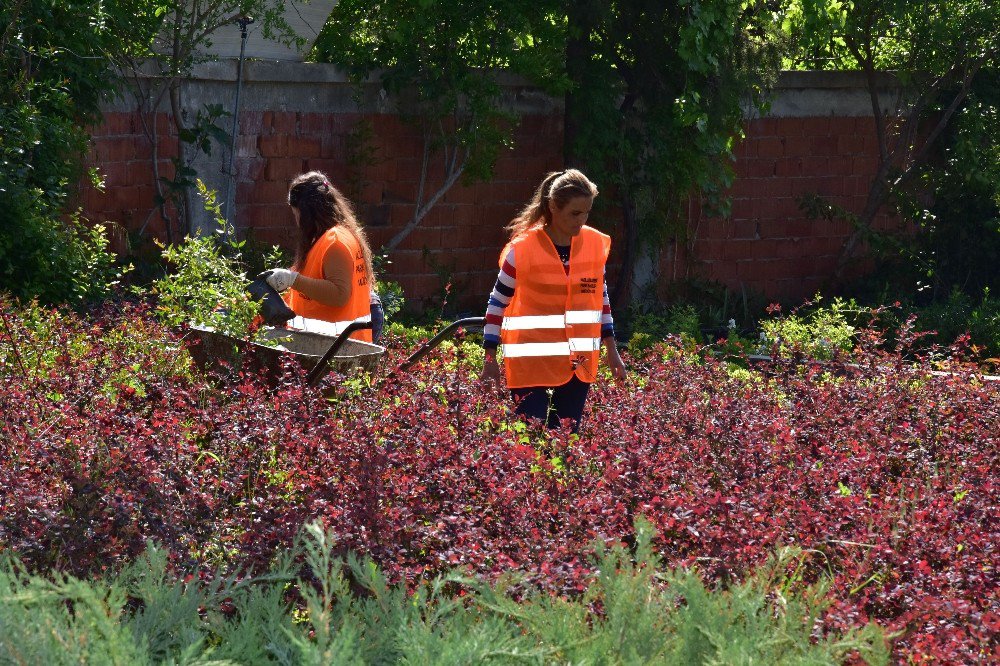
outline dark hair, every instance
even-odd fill
[[[362,250],[364,258],[369,284],[373,284],[372,261],[371,251],[365,234],[355,215],[352,204],[338,189],[331,185],[326,175],[318,171],[311,171],[295,177],[290,184],[288,194],[288,203],[299,211],[299,224],[300,236],[293,265],[298,271],[302,268],[309,250],[324,233],[335,226],[343,227],[352,233]]]
[[[571,199],[579,197],[596,197],[598,193],[597,186],[580,171],[576,169],[568,169],[561,172],[549,172],[538,187],[532,199],[506,227],[510,232],[512,241],[539,225],[546,226],[551,222],[553,205],[556,210],[563,209]]]

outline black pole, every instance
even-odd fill
[[[236,18],[241,30],[241,46],[238,64],[237,86],[231,136],[231,147],[229,161],[226,200],[226,214],[227,230],[232,227],[234,217],[233,212],[234,205],[233,194],[235,174],[234,168],[239,117],[240,99],[246,43],[248,36],[248,25],[254,22],[254,18],[247,16],[241,16]]]

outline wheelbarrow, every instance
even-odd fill
[[[202,326],[189,326],[189,334],[199,342],[189,348],[195,362],[205,369],[227,365],[233,368],[244,362],[251,371],[262,371],[273,379],[279,375],[283,360],[292,359],[308,371],[307,380],[308,386],[316,386],[328,372],[333,371],[343,374],[359,369],[374,373],[387,349],[383,346],[351,338],[351,334],[359,330],[372,329],[371,321],[359,320],[351,323],[338,335],[281,327],[283,323],[293,318],[295,313],[283,305],[279,295],[262,281],[255,281],[251,286],[250,293],[261,300],[262,312],[267,323],[259,332],[260,342],[247,341]],[[485,317],[461,318],[445,327],[415,351],[385,378],[390,379],[398,373],[407,371],[460,328],[482,328],[485,324]]]

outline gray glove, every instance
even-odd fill
[[[263,272],[257,277],[263,277],[270,286],[279,292],[283,292],[292,286],[299,275],[297,272],[281,268],[275,268]]]

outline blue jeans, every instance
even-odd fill
[[[562,419],[572,419],[572,432],[578,432],[590,386],[590,384],[582,381],[574,375],[568,383],[555,387],[528,387],[511,389],[511,395],[515,402],[515,413],[545,421],[548,428],[557,429]],[[551,401],[547,392],[552,389]]]

